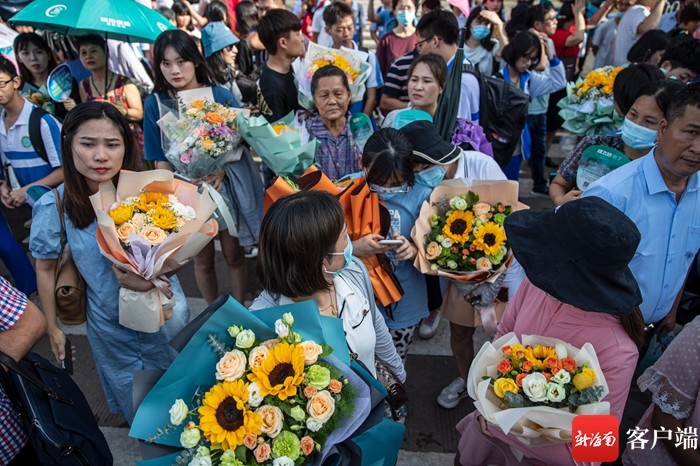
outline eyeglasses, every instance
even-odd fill
[[[544,18],[544,22],[553,23],[559,22],[556,16],[553,17],[548,18]]]
[[[0,89],[4,89],[10,82],[14,81],[14,79],[15,78],[4,81],[0,81]]]
[[[400,185],[402,186],[388,187],[381,186],[374,184],[370,184],[370,191],[380,194],[391,194],[406,193],[410,191],[410,187],[406,184]]]
[[[433,38],[429,38],[417,42],[416,45],[416,49],[420,51],[422,44],[432,39]]]

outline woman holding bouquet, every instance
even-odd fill
[[[119,325],[119,287],[140,291],[151,289],[155,285],[136,274],[116,268],[100,252],[96,239],[97,218],[88,196],[97,192],[100,183],[116,182],[121,169],[136,171],[141,170],[141,158],[127,121],[115,106],[104,102],[81,103],[66,118],[61,135],[65,182],[58,190],[63,210],[63,218],[59,217],[57,199],[52,193],[47,193],[34,206],[29,248],[36,259],[38,291],[47,320],[52,351],[58,362],[72,355],[65,355],[65,336],[57,323],[54,290],[55,285],[54,272],[61,248],[61,223],[65,225],[64,241],[69,247],[78,270],[85,281],[87,296],[87,333],[103,387],[111,412],[121,412],[129,423],[133,419],[132,388],[134,371],[145,369],[166,369],[176,354],[168,345],[169,340],[184,327],[190,317],[184,294],[176,278],[172,276],[170,289],[176,295],[172,318],[156,333],[137,332]]]
[[[626,113],[621,132],[613,135],[597,136],[586,136],[565,159],[550,186],[549,194],[555,205],[560,205],[578,198],[582,192],[576,188],[577,173],[582,156],[586,149],[592,146],[599,145],[606,146],[620,151],[631,160],[637,159],[647,154],[656,142],[656,135],[659,125],[674,94],[683,86],[682,82],[671,80],[663,80],[649,83],[639,90],[634,102]],[[620,72],[616,78],[616,82],[628,70],[635,65],[631,65],[627,69]]]
[[[154,56],[155,86],[153,94],[146,99],[144,123],[145,145],[145,160],[154,161],[156,168],[173,170],[173,166],[166,160],[164,146],[166,139],[157,122],[168,110],[178,114],[178,92],[203,88],[210,88],[214,101],[229,107],[238,107],[238,103],[231,92],[224,88],[215,85],[216,79],[192,38],[183,30],[169,30],[160,34],[154,45]],[[233,296],[240,302],[244,302],[247,279],[244,251],[239,242],[238,238],[228,233],[236,228],[219,220],[220,240],[223,254],[228,267]],[[194,259],[198,289],[209,304],[218,297],[218,284],[216,275],[214,242],[210,242]],[[222,169],[196,181],[209,183],[214,189],[219,190],[223,184],[228,184],[226,171]],[[230,199],[230,193],[223,194]]]
[[[527,276],[515,297],[510,303],[498,327],[496,339],[513,331],[520,342],[523,334],[557,338],[579,349],[587,342],[593,346],[610,392],[602,400],[610,403],[610,414],[621,420],[639,354],[638,350],[644,343],[644,322],[638,307],[642,300],[638,285],[628,266],[640,240],[640,234],[633,222],[617,209],[601,199],[590,197],[563,205],[559,208],[541,211],[526,210],[515,212],[505,219],[506,234],[516,256]],[[502,431],[500,427],[487,423],[476,410],[456,425],[462,435],[455,464],[464,466],[489,464],[508,465],[540,463],[562,466],[578,464],[572,458],[571,443],[529,446]],[[520,461],[511,449],[522,452],[526,458]],[[562,259],[549,261],[542,259],[547,256]]]
[[[78,98],[77,83],[73,79],[73,90],[70,98],[63,102],[54,102],[48,94],[47,86],[48,76],[56,66],[50,47],[43,37],[35,33],[21,33],[15,37],[13,44],[19,71],[23,84],[21,92],[29,101],[51,113],[62,121],[68,112],[77,104],[73,97]],[[36,93],[40,95],[35,97]]]
[[[318,139],[320,144],[316,153],[315,162],[330,179],[337,180],[345,176],[359,171],[359,160],[360,154],[350,129],[348,112],[350,103],[351,91],[346,74],[339,67],[329,65],[321,68],[314,73],[311,83],[311,91],[314,103],[318,113],[314,115],[306,121],[306,127],[311,138]]]
[[[304,191],[284,197],[272,204],[263,219],[261,226],[257,273],[264,289],[249,308],[253,311],[313,299],[317,301],[320,315],[342,319],[349,349],[375,376],[375,356],[385,362],[401,381],[405,381],[406,375],[402,361],[396,351],[382,315],[377,311],[369,276],[362,262],[353,257],[353,245],[348,236],[343,210],[337,199],[328,193],[316,191]]]

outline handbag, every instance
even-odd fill
[[[10,369],[6,372],[0,368],[5,388],[24,425],[35,453],[43,466],[105,466],[114,464],[108,444],[99,427],[90,407],[80,389],[66,371],[58,368],[36,353],[29,353],[18,363],[4,353],[0,351],[0,363]]]
[[[385,400],[389,406],[394,420],[398,420],[399,417],[397,413],[398,409],[402,407],[408,400],[408,396],[405,386],[392,370],[380,359],[376,357],[375,358],[376,379],[385,387],[387,394]]]
[[[53,193],[55,197],[60,223],[60,241],[61,247],[54,274],[55,285],[54,290],[57,317],[64,325],[77,325],[85,322],[87,305],[85,284],[70,254],[70,249],[67,244],[65,232],[65,222],[61,199],[55,187]]]

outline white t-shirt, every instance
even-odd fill
[[[611,65],[613,61],[612,52],[613,54],[613,46],[617,32],[616,25],[617,27],[616,19],[619,15],[611,16],[611,17],[596,29],[592,41],[592,45],[598,47],[595,57],[593,68],[596,69],[605,66]]]
[[[318,35],[317,44],[327,47],[332,47],[333,43],[331,36],[325,31],[325,22],[323,19],[323,13],[328,3],[324,7],[315,11],[313,16],[311,29],[312,33],[317,33]]]
[[[479,117],[480,94],[479,83],[475,76],[471,73],[463,73],[462,76],[459,106],[457,116],[459,118],[478,123]],[[454,60],[454,55],[447,63],[448,71]],[[463,63],[470,64],[470,62],[465,56]]]
[[[613,61],[613,66],[621,66],[627,64],[627,55],[631,47],[640,37],[637,33],[638,26],[650,15],[650,10],[646,7],[639,5],[634,5],[623,15],[618,25],[614,48]]]

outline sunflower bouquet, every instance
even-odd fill
[[[158,455],[157,444],[178,448],[177,452],[149,459],[151,465],[190,464],[262,466],[318,465],[367,420],[371,407],[370,386],[352,369],[341,320],[321,317],[314,301],[308,301],[282,307],[251,312],[230,298],[201,322],[194,322],[176,338],[181,343],[173,343],[181,352],[140,403],[129,435],[152,443],[150,453]]]
[[[475,401],[475,406],[488,422],[500,426],[506,434],[511,433],[523,442],[532,445],[570,442],[572,419],[578,414],[609,414],[609,403],[600,401],[608,394],[609,390],[592,345],[587,343],[580,349],[559,340],[538,336],[522,335],[522,344],[512,332],[492,342],[486,342],[475,358],[468,375],[467,386],[469,394]]]
[[[351,104],[361,100],[365,91],[365,83],[373,70],[368,61],[368,53],[343,47],[336,49],[321,46],[315,43],[310,43],[303,59],[295,61],[292,65],[297,83],[299,103],[307,110],[314,111],[313,97],[311,91],[311,83],[314,73],[323,67],[332,65],[341,69],[347,77],[351,92]]]
[[[218,229],[216,221],[209,218],[216,207],[209,195],[197,193],[197,186],[173,178],[173,173],[166,170],[154,170],[142,173],[121,171],[117,188],[111,183],[102,183],[97,193],[90,197],[98,222],[96,237],[101,253],[118,267],[131,271],[152,282],[156,287],[144,293],[121,288],[119,294],[119,321],[121,325],[134,330],[152,333],[158,331],[168,317],[173,303],[166,274],[178,269],[186,263],[217,235]]]
[[[227,162],[234,160],[241,155],[236,151],[240,144],[236,123],[237,111],[208,99],[197,99],[186,105],[182,104],[179,119],[170,113],[159,121],[159,125],[168,143],[165,157],[174,167],[177,172],[189,178],[200,178],[217,171]]]
[[[35,105],[52,114],[56,113],[55,112],[55,107],[53,101],[48,94],[45,85],[38,89],[34,88],[27,87],[23,90],[19,92],[26,100]]]
[[[579,78],[577,82],[567,84],[567,96],[558,102],[560,110],[559,114],[565,121],[563,127],[576,135],[600,135],[619,129],[623,118],[614,111],[613,102],[613,84],[616,76],[624,68],[607,66],[590,71],[584,78]]]
[[[467,188],[462,179],[444,182],[434,190],[428,201],[424,202],[412,234],[415,245],[420,245],[414,265],[423,273],[442,275],[461,282],[480,283],[484,281],[494,281],[508,266],[512,259],[503,224],[508,215],[513,212],[527,207],[517,201],[517,183],[505,181],[479,183]]]

